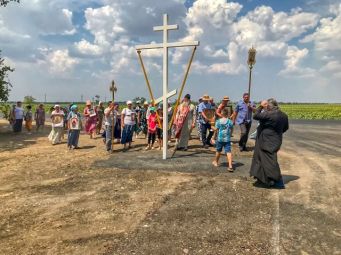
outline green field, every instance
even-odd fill
[[[290,119],[311,119],[332,120],[341,120],[341,104],[317,104],[291,103],[293,104],[288,103],[280,104],[280,108],[288,115]],[[45,103],[45,109],[47,113],[50,113],[49,109],[55,104],[49,103]],[[85,103],[78,103],[79,111],[82,112],[85,106]],[[32,104],[32,111],[34,112],[38,104]],[[119,105],[121,109],[124,107],[123,103]],[[61,106],[67,106],[67,103],[62,103]],[[0,107],[0,109],[4,107]]]
[[[333,120],[341,120],[341,104],[280,104],[280,109],[288,115],[290,119],[312,119]]]

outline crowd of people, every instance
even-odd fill
[[[142,135],[146,140],[146,151],[156,149],[161,150],[163,146],[168,146],[163,144],[163,106],[167,108],[169,122],[167,131],[170,143],[175,138],[175,150],[187,150],[193,129],[197,127],[197,137],[201,142],[203,148],[215,147],[216,152],[212,165],[218,167],[221,154],[223,150],[227,158],[228,166],[228,171],[233,172],[231,139],[235,125],[240,127],[240,138],[238,143],[240,152],[247,151],[247,143],[253,118],[259,122],[257,130],[253,135],[256,139],[256,144],[250,173],[262,184],[283,188],[284,186],[277,160],[277,153],[281,146],[283,133],[288,129],[288,118],[279,108],[277,102],[273,99],[263,101],[257,109],[255,102],[251,102],[248,93],[244,93],[242,99],[233,107],[227,95],[223,97],[220,104],[216,105],[213,99],[207,95],[203,95],[196,104],[192,103],[190,94],[185,95],[181,102],[173,106],[169,104],[164,106],[160,102],[157,106],[151,102],[127,101],[125,106],[121,111],[118,103],[108,102],[107,107],[101,101],[97,106],[88,100],[85,105],[84,111],[80,115],[77,104],[72,104],[66,107],[55,105],[51,111],[51,131],[48,137],[53,146],[61,143],[65,133],[67,137],[67,145],[70,150],[79,149],[79,136],[82,129],[93,139],[98,135],[102,136],[107,153],[113,153],[113,143],[121,143],[123,151],[129,150],[132,146],[133,138]],[[40,104],[33,115],[31,106],[27,106],[25,111],[20,102],[13,106],[10,115],[10,122],[15,133],[21,132],[24,122],[26,130],[31,133],[33,118],[36,123],[36,130],[44,129],[46,113],[43,104]]]

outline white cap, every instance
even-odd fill
[[[53,107],[56,108],[61,106],[57,104]]]
[[[126,103],[127,105],[132,104],[132,101],[128,100]]]

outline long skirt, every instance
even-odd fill
[[[201,126],[201,124],[199,120],[198,119],[196,123],[197,127],[197,135],[201,141],[202,138],[201,129],[202,129]]]
[[[69,130],[68,135],[68,147],[72,147],[77,148],[78,146],[79,137],[80,133],[80,130]]]
[[[96,131],[97,119],[96,117],[90,117],[86,120],[85,125],[85,131],[89,134],[90,134]]]
[[[134,129],[134,125],[125,125],[123,129],[122,134],[121,144],[125,144],[131,142],[132,142],[132,140]]]
[[[63,134],[63,127],[52,127],[52,129],[48,137],[48,139],[52,142],[53,146],[55,144],[61,143],[61,139]]]
[[[100,134],[101,129],[102,131],[103,121],[103,117],[102,116],[97,118],[99,119],[98,120],[96,126],[96,130],[97,134]]]
[[[22,130],[23,119],[16,119],[13,126],[13,131],[16,133],[23,131]]]
[[[122,134],[121,129],[121,119],[117,119],[117,120],[114,127],[114,138],[117,139],[121,139],[121,132]]]
[[[191,130],[188,127],[188,121],[186,121],[185,125],[183,125],[181,132],[181,134],[179,138],[178,147],[179,148],[186,148],[188,147],[189,137],[190,139],[190,134]]]
[[[271,152],[264,150],[261,148],[259,140],[257,140],[256,143],[251,167],[250,172],[250,176],[253,176],[263,183],[269,185],[271,184],[271,181],[275,181],[275,182],[279,181],[283,178],[282,177],[279,165],[277,159],[277,152]]]
[[[33,121],[31,120],[27,120],[29,121],[25,121],[25,126],[26,130],[30,132],[32,129],[32,125]]]

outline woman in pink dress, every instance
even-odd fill
[[[90,100],[89,99],[86,103],[86,106],[84,110],[85,124],[85,131],[89,134],[91,139],[95,137],[96,133],[97,115],[96,110],[93,108]]]

